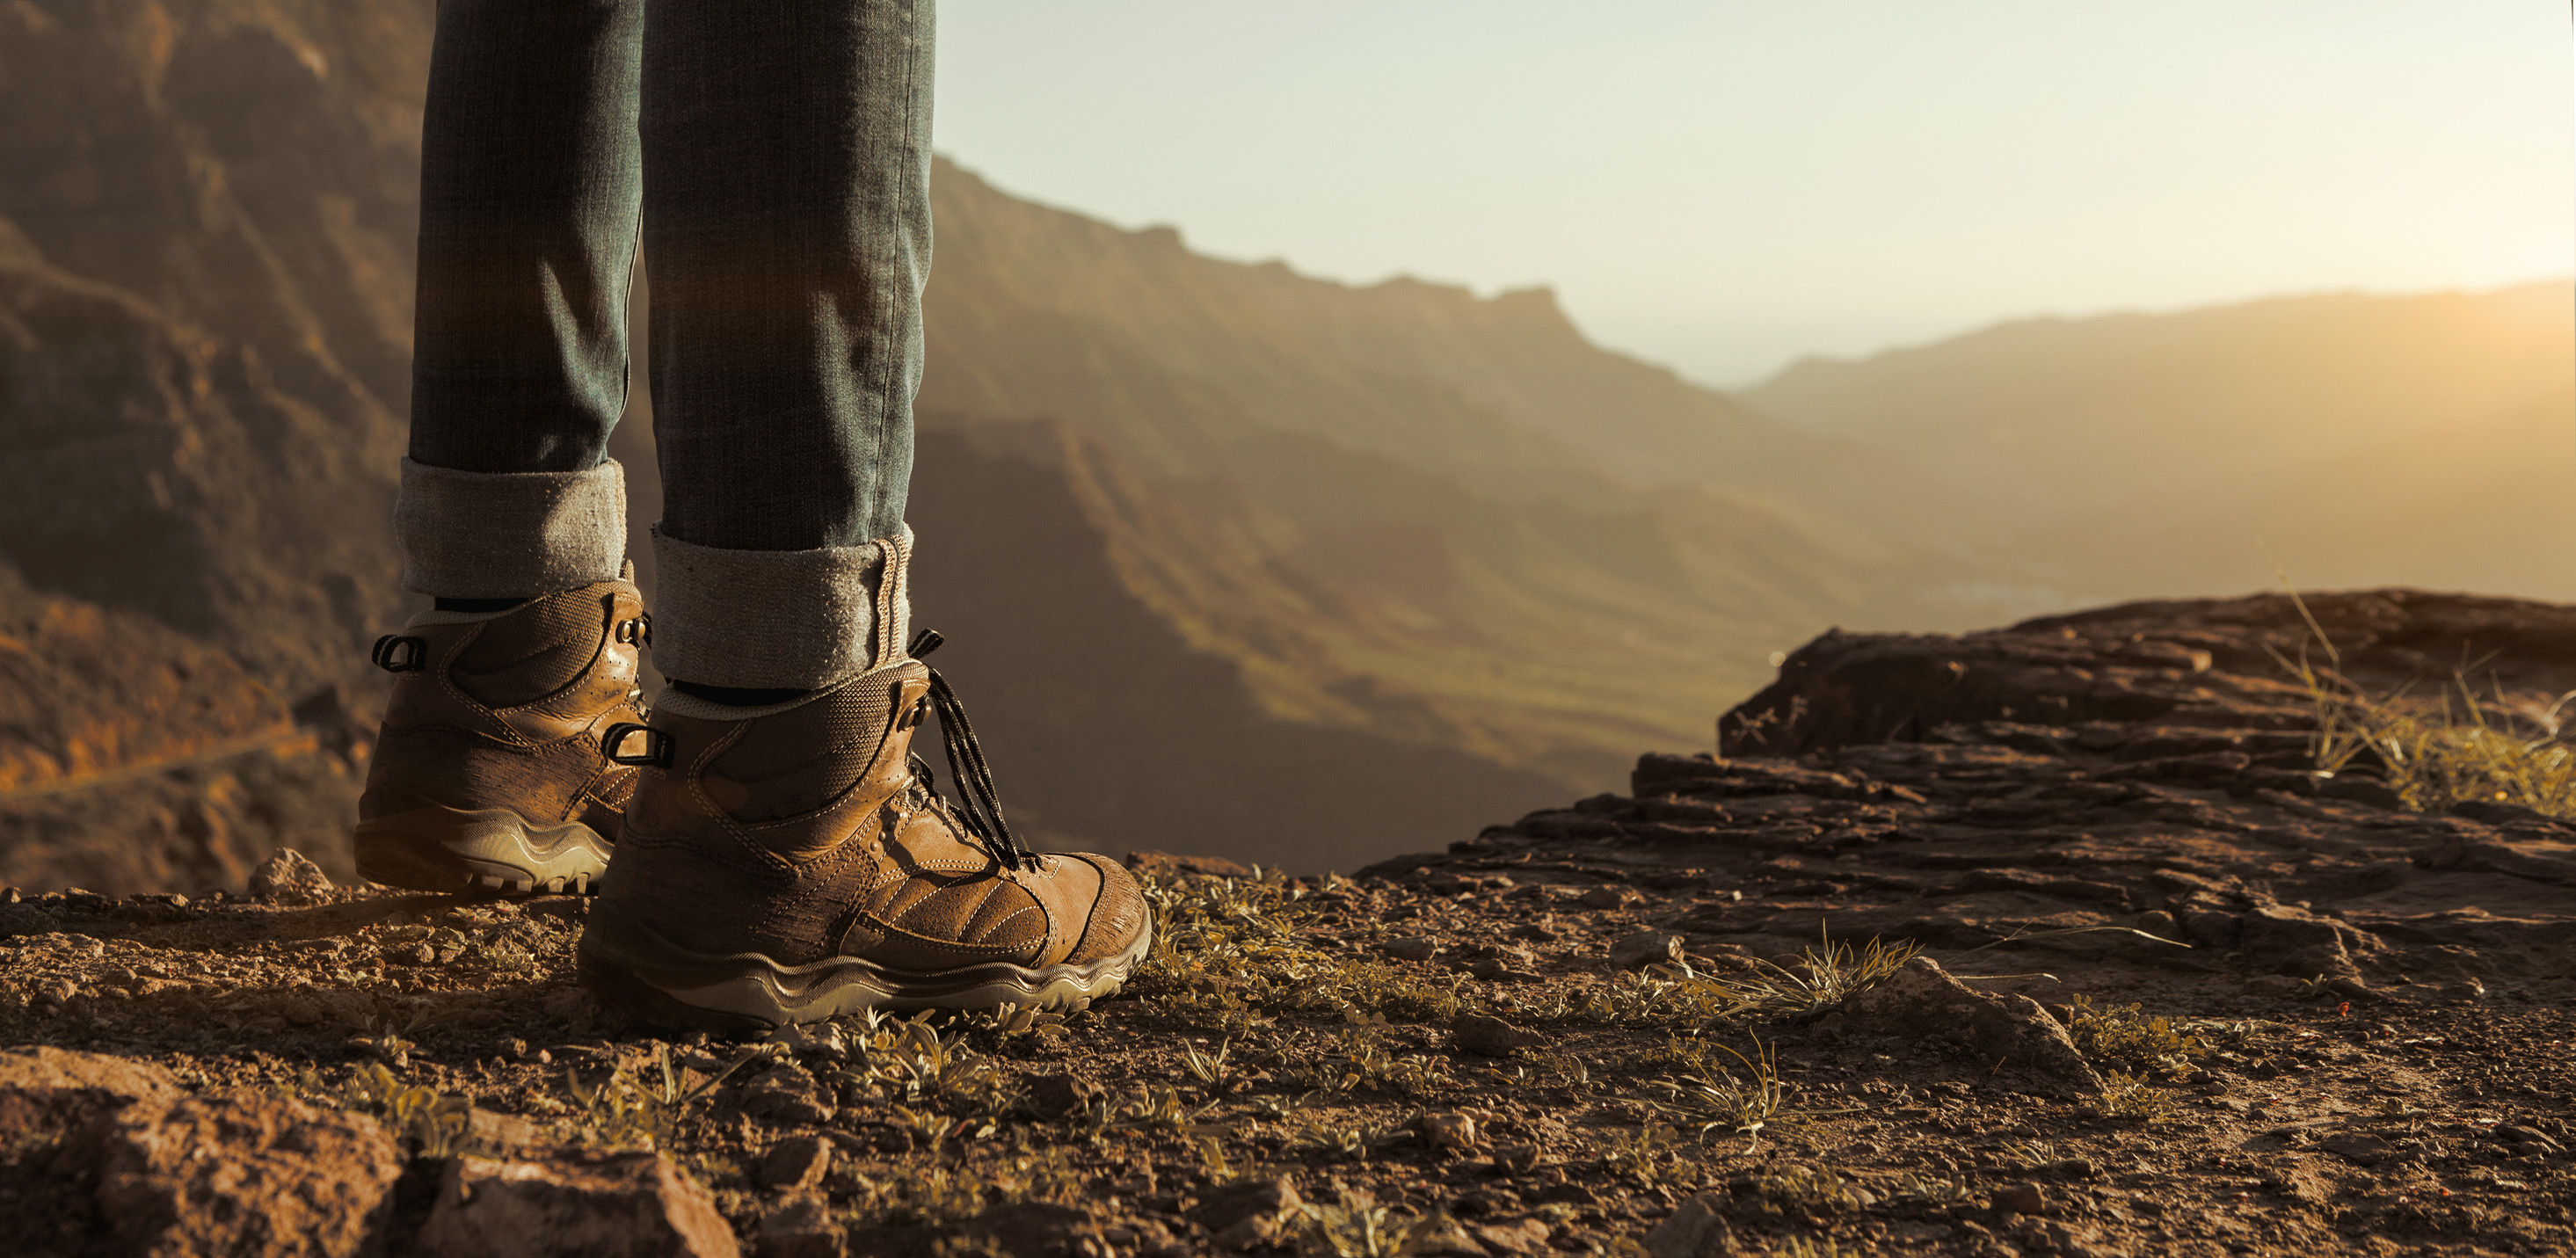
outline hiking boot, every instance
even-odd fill
[[[1095,855],[1029,853],[1007,829],[966,717],[942,678],[914,657],[937,646],[937,634],[920,634],[908,652],[879,649],[880,666],[806,700],[763,709],[728,709],[683,695],[664,696],[652,726],[611,751],[648,767],[627,816],[617,868],[589,917],[577,951],[581,982],[658,1023],[756,1030],[870,1009],[1030,1007],[1075,1012],[1118,989],[1151,946],[1151,920],[1135,881],[1120,864]],[[950,805],[910,743],[935,706],[962,804]]]
[[[378,883],[430,892],[485,888],[514,893],[591,891],[605,870],[637,770],[603,760],[603,745],[612,726],[644,722],[637,672],[650,625],[637,587],[623,579],[577,587],[495,614],[427,612],[376,644],[375,662],[398,675],[360,802],[355,842],[357,872]]]

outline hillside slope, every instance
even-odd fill
[[[2066,602],[2239,593],[2273,584],[2275,563],[2305,587],[2408,584],[2556,599],[2576,596],[2576,543],[2558,506],[2576,476],[2576,287],[2561,281],[2476,294],[2302,296],[2171,314],[2024,321],[1852,362],[1807,360],[1743,395],[1761,408],[1829,435],[1873,444],[1980,500],[1977,510],[1926,527],[1983,536],[1982,553],[2017,564]]]
[[[1813,439],[1584,339],[1543,292],[1486,297],[1410,280],[1357,288],[1189,254],[1170,230],[1127,231],[1008,197],[971,174],[943,164],[934,187],[940,253],[931,278],[925,412],[970,425],[992,418],[1052,417],[1093,443],[1103,472],[1091,497],[1127,583],[1199,648],[1236,661],[1272,713],[1457,747],[1583,784],[1603,782],[1641,741],[1701,740],[1711,711],[1767,677],[1765,657],[1830,624],[1973,623],[1999,614],[1989,603],[1943,596],[1976,585],[1981,569],[1902,543],[1872,521],[1943,509],[1899,464],[1851,446]]]
[[[400,611],[387,528],[407,390],[419,103],[432,5],[425,0],[205,0],[179,5],[0,6],[0,296],[0,555],[37,586],[148,614],[232,652],[289,695],[329,683],[364,686],[364,644]]]
[[[2498,413],[2318,452],[2294,466],[2244,471],[2175,492],[2160,510],[2141,511],[2131,504],[2074,515],[2067,525],[2021,539],[2019,549],[2054,568],[2082,601],[2141,593],[2169,596],[2225,595],[2265,587],[2280,572],[2308,589],[2393,584],[2440,590],[2504,592],[2524,597],[2576,602],[2576,528],[2564,506],[2576,478],[2576,382],[2561,380],[2552,391]]]
[[[2338,294],[2280,298],[2175,313],[2025,320],[1854,361],[1807,359],[1742,394],[1747,403],[1811,430],[1902,455],[1959,491],[2009,515],[2062,513],[2134,498],[2142,503],[2260,469],[2307,465],[2330,453],[2492,418],[2562,391],[2576,371],[2576,287],[2560,281],[2489,292],[2386,296]]]

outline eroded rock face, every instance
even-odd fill
[[[131,1105],[82,1142],[96,1140],[97,1205],[125,1253],[140,1255],[317,1258],[364,1254],[388,1210],[403,1160],[393,1139],[372,1119],[314,1108],[264,1092],[237,1092]]]
[[[740,1247],[706,1190],[683,1173],[667,1155],[653,1152],[588,1154],[565,1152],[541,1161],[500,1161],[466,1156],[451,1163],[414,1248],[419,1258],[482,1258],[487,1255],[523,1252],[534,1242],[547,1254],[604,1258],[738,1258]]]
[[[1992,972],[2036,970],[2013,953],[2190,971],[2317,980],[2399,998],[2441,999],[2467,982],[2540,974],[2576,940],[2576,827],[2500,803],[2466,803],[2442,814],[2410,812],[2369,762],[2329,777],[2314,773],[2312,699],[2281,668],[2313,634],[2286,596],[2192,603],[2135,604],[1963,636],[1826,634],[1791,657],[1777,682],[1725,717],[1726,756],[1647,754],[1636,763],[1630,796],[1605,795],[1493,828],[1438,855],[1404,857],[1363,870],[1453,888],[1496,877],[1703,894],[1657,927],[1683,935],[1692,947],[1777,956],[1818,939],[1901,939],[1957,952],[1994,947]],[[2477,658],[2486,685],[2523,697],[2576,689],[2576,607],[2394,590],[2307,598],[2347,675],[2374,694]]]
[[[2377,694],[2410,681],[2438,686],[2470,660],[2517,689],[2551,697],[2576,687],[2576,608],[2522,600],[2390,589],[2305,596],[2315,630],[2285,594],[2211,600],[2137,602],[1962,635],[1827,633],[1787,657],[1775,682],[1721,718],[1722,752],[1731,755],[1795,756],[1842,746],[1930,739],[1944,726],[2008,723],[2021,727],[1992,740],[2031,751],[2113,751],[2125,762],[2198,757],[2194,763],[2161,765],[2155,775],[2225,781],[2249,766],[2301,750],[2315,717],[2312,702],[2280,662],[2305,657],[2325,667],[2330,651],[2314,637],[2322,629],[2340,672]]]

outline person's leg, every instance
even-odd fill
[[[879,539],[900,538],[913,448],[911,407],[922,369],[921,298],[931,259],[929,180],[933,14],[928,0],[742,4],[741,0],[655,0],[646,31],[642,135],[648,183],[642,242],[652,281],[652,386],[666,506],[658,529],[657,663],[682,692],[767,699],[837,683],[877,662],[874,592],[883,575]]]
[[[635,683],[648,621],[626,570],[622,470],[603,453],[626,393],[625,307],[641,189],[636,127],[642,0],[442,0],[425,115],[412,426],[395,521],[407,589],[435,597],[438,606],[378,643],[376,662],[399,675],[370,768],[355,838],[359,871],[374,880],[416,888],[584,889],[603,872],[635,772],[602,762],[602,738],[617,723],[643,721]]]
[[[625,313],[642,185],[636,136],[643,0],[443,0],[439,9],[424,120],[411,432],[397,521],[407,589],[444,598],[527,598],[618,576],[625,557],[623,475],[605,456],[607,437],[626,404],[628,356]]]
[[[928,178],[932,16],[929,0],[843,0],[793,5],[722,0],[656,0],[646,37],[646,253],[653,284],[653,387],[666,502],[660,526],[657,661],[674,682],[629,758],[647,767],[620,836],[618,863],[578,945],[581,980],[661,1020],[755,1027],[823,1018],[865,1007],[1032,1005],[1075,1008],[1118,988],[1151,943],[1145,902],[1124,867],[1093,855],[1036,856],[1011,835],[961,708],[941,677],[918,660],[937,639],[907,639],[905,498],[912,451],[910,406],[921,367],[921,296],[929,260]],[[914,769],[911,742],[935,706],[963,804],[949,806]]]

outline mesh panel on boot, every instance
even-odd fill
[[[613,605],[613,595],[607,588],[594,586],[550,596],[490,622],[454,662],[449,675],[458,688],[479,702],[496,709],[523,706],[563,689],[578,679],[598,654]]]
[[[724,791],[722,801],[734,819],[749,824],[803,815],[823,808],[849,789],[869,767],[890,729],[895,688],[902,682],[927,675],[924,667],[908,660],[903,665],[866,674],[833,692],[793,709],[753,720],[744,734],[709,766],[708,776],[724,778],[742,789],[740,794]]]

